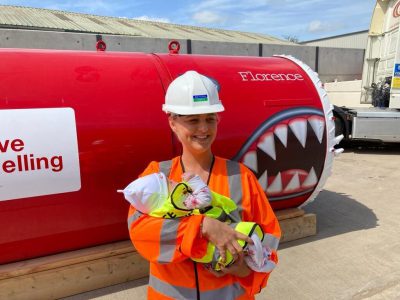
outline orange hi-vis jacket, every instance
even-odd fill
[[[165,219],[148,216],[137,211],[131,205],[128,216],[128,226],[132,242],[138,252],[150,262],[150,268],[148,292],[148,299],[199,299],[204,300],[227,299],[254,299],[254,294],[259,293],[266,284],[269,274],[265,273],[252,272],[249,276],[242,278],[227,274],[221,277],[217,277],[204,268],[202,264],[192,261],[189,257],[200,258],[206,253],[208,241],[199,233],[204,215],[194,215],[182,218]],[[272,258],[277,264],[277,257],[276,253],[280,236],[280,228],[276,217],[270,206],[265,194],[253,173],[243,165],[237,162],[215,157],[208,184],[211,190],[231,198],[235,201],[238,209],[232,213],[240,221],[250,221],[258,223],[264,231],[267,244],[273,253]],[[160,171],[169,174],[170,179],[179,182],[183,173],[180,156],[169,161],[159,162],[152,162],[140,176],[143,176]]]

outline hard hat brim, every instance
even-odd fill
[[[216,104],[209,106],[183,107],[185,106],[177,105],[173,105],[163,104],[162,109],[164,112],[169,113],[173,113],[181,115],[194,115],[201,114],[216,113],[224,111],[224,108],[222,104]]]

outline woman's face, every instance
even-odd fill
[[[200,154],[206,152],[211,151],[211,146],[216,137],[218,120],[217,114],[213,113],[211,114],[185,115],[183,116],[173,116],[169,117],[170,126],[174,133],[175,133],[182,144],[184,151],[189,151],[194,154]]]

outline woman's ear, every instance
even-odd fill
[[[176,128],[175,124],[175,120],[171,117],[168,118],[169,125],[172,131],[175,132]]]

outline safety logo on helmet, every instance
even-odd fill
[[[193,95],[193,101],[196,102],[203,102],[208,101],[208,96],[206,95]]]

